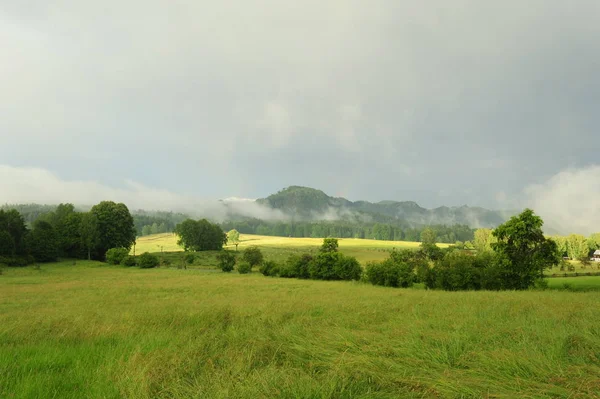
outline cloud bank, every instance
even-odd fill
[[[532,185],[525,190],[526,204],[538,213],[545,221],[546,226],[562,234],[574,233],[587,235],[600,231],[600,165],[591,165],[587,167],[578,169],[574,168],[565,170],[553,176],[542,184]]]
[[[91,181],[67,181],[46,170],[38,168],[17,168],[5,165],[0,165],[0,203],[12,204],[23,203],[55,204],[64,203],[72,203],[78,205],[92,205],[104,200],[109,200],[125,203],[131,211],[139,209],[183,212],[196,217],[204,217],[219,221],[225,220],[229,215],[236,214],[268,220],[280,220],[286,217],[280,212],[260,205],[250,200],[242,200],[235,198],[230,198],[223,201],[214,200],[176,194],[166,190],[148,187],[130,180],[124,181],[122,189]]]

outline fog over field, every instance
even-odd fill
[[[426,208],[467,205],[498,209],[519,209],[529,205],[556,230],[586,234],[599,229],[600,168],[598,135],[600,92],[600,2],[593,0],[476,1],[356,0],[306,1],[296,4],[272,0],[219,2],[215,1],[35,1],[0,0],[0,60],[0,100],[0,203],[32,202],[92,204],[104,199],[123,201],[131,208],[180,210],[220,215],[224,205],[217,200],[230,197],[261,198],[293,184],[318,188],[333,196],[372,201],[388,200],[415,201]],[[282,216],[251,202],[234,201],[230,205],[251,216],[276,219]]]

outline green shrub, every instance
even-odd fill
[[[362,273],[362,269],[356,258],[346,256],[338,252],[321,252],[308,263],[308,272],[311,279],[328,280],[359,280]]]
[[[360,280],[363,270],[360,264],[356,258],[342,255],[338,259],[334,266],[334,273],[336,277],[342,280]]]
[[[285,264],[281,268],[281,277],[295,277],[299,278],[306,279],[310,278],[309,265],[313,261],[313,257],[309,254],[305,254],[301,255],[290,255],[287,260]],[[284,272],[283,269],[287,269]]]
[[[368,264],[366,274],[369,282],[374,285],[378,285],[390,287],[409,287],[413,285],[415,278],[412,266],[405,262],[389,258],[382,262],[372,262]]]
[[[130,267],[136,266],[137,264],[137,260],[135,256],[128,255],[122,259],[120,264],[123,266]]]
[[[223,272],[230,272],[233,270],[236,263],[236,258],[235,254],[229,251],[225,250],[223,250],[217,255],[217,259],[219,263],[219,266]]]
[[[420,250],[418,251],[405,250],[397,251],[393,250],[385,261],[381,262],[372,262],[367,265],[366,273],[368,281],[374,285],[378,285],[392,287],[411,287],[414,283],[417,277],[415,273],[415,269],[419,271],[420,280],[426,280],[429,274],[429,264],[427,260],[426,253]]]
[[[481,271],[477,266],[475,257],[460,251],[449,252],[443,259],[436,262],[435,268],[436,272],[436,276],[435,287],[450,291],[463,290],[476,290],[481,288]]]
[[[117,265],[121,263],[124,258],[128,256],[129,252],[130,251],[125,248],[110,248],[106,253],[106,262],[112,265]]]
[[[311,279],[324,280],[335,280],[334,267],[336,263],[341,255],[339,252],[320,252],[313,260],[309,265],[309,275]]]
[[[259,267],[259,271],[265,276],[276,276],[279,272],[279,268],[277,264],[273,261],[266,261]],[[277,272],[277,274],[273,273]]]
[[[281,264],[279,268],[279,277],[286,278],[294,278],[298,277],[297,269],[297,265],[300,259],[299,255],[290,255],[285,263]]]
[[[167,258],[162,257],[160,261],[162,266],[163,266],[167,267],[171,265],[171,261]]]
[[[258,266],[262,263],[264,259],[263,255],[261,251],[258,247],[254,246],[250,246],[244,250],[242,258],[243,260],[251,265],[251,267]]]
[[[450,291],[465,290],[498,290],[510,288],[506,286],[507,277],[506,272],[509,268],[510,262],[506,257],[490,251],[479,253],[476,257],[472,254],[462,251],[447,252],[443,259],[437,261],[434,266],[427,274],[424,281],[426,288],[441,289]]]
[[[139,256],[139,257],[137,261],[138,266],[141,268],[154,268],[158,266],[159,266],[160,262],[159,258],[156,256],[147,252],[146,252]]]
[[[32,258],[34,257],[29,255],[27,256],[20,256],[4,257],[0,257],[0,264],[3,264],[9,267],[23,267],[34,263],[36,259]]]
[[[242,261],[237,265],[237,269],[238,273],[242,274],[246,274],[250,273],[252,269],[252,265],[246,261]]]
[[[184,256],[184,260],[186,264],[191,265],[193,264],[196,258],[196,255],[193,253],[187,252]]]

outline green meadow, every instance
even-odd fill
[[[108,266],[99,262],[71,261],[33,267],[5,269],[0,278],[0,398],[452,398],[599,398],[600,390],[600,292],[572,292],[566,289],[517,292],[448,292],[376,287],[361,283],[269,278],[256,273],[241,275],[196,267],[185,270],[176,268],[140,269]],[[592,278],[578,277],[572,284]]]

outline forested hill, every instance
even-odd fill
[[[353,202],[343,198],[332,197],[320,190],[307,187],[291,186],[265,198],[258,199],[257,203],[280,210],[289,215],[302,219],[310,219],[314,220],[353,215],[354,217],[361,216],[379,221],[390,220],[400,220],[413,225],[453,225],[458,224],[467,225],[474,228],[481,227],[494,227],[505,222],[514,212],[489,210],[484,208],[464,206],[458,207],[441,207],[433,209],[426,209],[411,201],[382,201],[375,203],[364,201]]]

